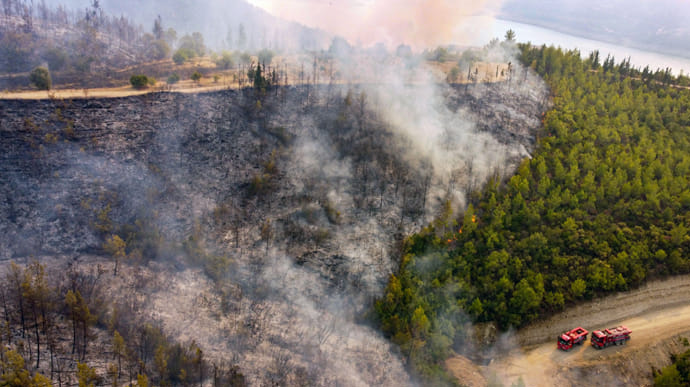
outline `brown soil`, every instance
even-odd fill
[[[650,282],[638,289],[613,295],[576,306],[567,308],[567,310],[544,321],[533,324],[521,330],[517,335],[517,341],[522,346],[529,346],[543,343],[546,337],[549,341],[563,331],[569,330],[577,326],[581,326],[590,331],[615,325],[620,325],[622,320],[628,320],[634,317],[644,315],[656,310],[661,311],[690,305],[690,276],[685,275],[671,278],[661,281]],[[690,330],[690,319],[685,327]],[[641,340],[635,335],[636,341]]]
[[[460,355],[457,355],[446,360],[445,365],[446,369],[460,381],[462,385],[469,387],[487,386],[487,381],[483,374],[481,369],[470,360],[465,357]]]
[[[182,81],[170,87],[160,82],[152,87],[142,90],[138,90],[128,86],[109,88],[83,89],[60,89],[48,91],[42,91],[36,90],[30,91],[12,92],[0,91],[0,99],[65,99],[88,98],[111,98],[124,97],[162,91],[169,91],[187,93],[203,92],[220,90],[230,88],[221,78],[218,83],[214,83],[212,79],[208,81],[203,80],[199,83],[195,83],[191,81]]]

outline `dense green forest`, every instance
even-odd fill
[[[427,377],[441,374],[439,365],[452,349],[461,347],[469,334],[461,328],[468,322],[494,322],[502,329],[518,327],[580,301],[638,286],[648,279],[690,272],[688,257],[690,215],[690,91],[680,86],[681,77],[673,77],[669,71],[634,70],[626,59],[617,65],[612,57],[599,64],[598,52],[583,60],[579,52],[520,44],[520,60],[541,75],[550,86],[553,108],[545,113],[534,157],[524,160],[510,180],[494,179],[473,195],[464,214],[455,218],[448,209],[435,222],[406,240],[399,272],[392,275],[383,297],[376,304],[376,315],[385,333],[399,346],[416,372]]]

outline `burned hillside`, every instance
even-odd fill
[[[543,87],[530,77],[529,82],[425,87],[417,85],[385,86],[313,86],[234,90],[197,94],[155,93],[126,98],[0,102],[1,153],[0,158],[0,215],[0,249],[3,262],[24,262],[34,257],[58,268],[68,264],[101,265],[110,270],[116,262],[106,243],[116,235],[126,243],[120,276],[104,279],[108,303],[117,304],[130,295],[124,286],[133,270],[147,280],[135,291],[147,319],[158,321],[170,336],[195,340],[210,358],[230,359],[252,384],[270,380],[283,384],[306,380],[311,384],[327,385],[339,382],[351,385],[409,383],[402,360],[380,334],[362,322],[362,314],[380,292],[397,262],[397,246],[406,235],[433,220],[444,208],[462,208],[468,193],[492,175],[507,175],[532,149],[544,102]]]

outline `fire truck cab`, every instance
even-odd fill
[[[570,350],[575,344],[581,344],[587,339],[588,331],[580,326],[576,328],[571,330],[572,331],[565,332],[559,336],[557,345],[559,349],[566,351]]]
[[[591,341],[591,345],[598,349],[602,349],[611,345],[624,345],[630,338],[631,330],[624,326],[620,326],[613,328],[609,328],[602,331],[599,330],[592,332]]]

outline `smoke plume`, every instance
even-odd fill
[[[272,0],[250,0],[255,4],[278,16],[310,26],[318,27],[344,37],[353,43],[359,42],[366,46],[378,42],[383,42],[390,46],[405,43],[420,49],[437,45],[455,43],[466,44],[471,41],[476,31],[480,30],[481,26],[467,24],[467,18],[474,16],[493,16],[499,9],[502,1],[494,0],[376,0],[294,1]]]
[[[502,82],[448,86],[443,73],[425,64],[423,59],[352,49],[335,58],[325,51],[308,57],[306,83],[260,91],[250,90],[184,95],[162,93],[116,101],[77,101],[59,110],[74,119],[74,149],[67,153],[62,141],[45,148],[42,179],[48,181],[37,200],[27,186],[18,205],[8,199],[0,210],[15,220],[4,226],[7,235],[19,235],[23,229],[41,230],[58,223],[43,213],[28,212],[40,198],[43,208],[66,208],[55,216],[64,223],[81,220],[74,229],[51,227],[52,253],[99,251],[101,241],[90,225],[107,215],[111,234],[125,224],[155,225],[171,251],[147,254],[142,264],[152,281],[141,297],[170,335],[199,342],[213,360],[228,359],[239,367],[252,385],[409,385],[403,358],[392,344],[363,319],[399,263],[399,241],[432,220],[447,200],[461,210],[470,191],[479,187],[493,173],[506,175],[529,150],[532,130],[539,124],[534,107],[544,96],[544,86],[532,74],[516,65]],[[324,23],[355,42],[411,43],[419,47],[463,40],[462,21],[468,16],[493,10],[495,2],[391,1],[374,2],[304,3],[291,11],[314,7],[301,16]],[[22,182],[40,163],[22,153],[27,146],[22,135],[8,132],[5,161],[19,172],[1,172],[4,181]],[[49,122],[57,106],[16,106],[5,111],[30,110],[35,122]],[[2,116],[3,128],[21,128],[22,116]],[[491,61],[511,61],[510,52],[494,52]],[[85,235],[77,250],[64,234]],[[63,191],[75,194],[62,203],[50,198]],[[498,78],[499,66],[476,76]],[[17,248],[15,242],[0,237],[0,247]],[[275,2],[270,10],[288,12],[287,4]],[[46,241],[36,241],[36,251],[45,251]],[[15,196],[13,190],[0,190],[9,199]],[[33,251],[19,251],[8,255],[31,255]],[[73,156],[56,167],[55,159]],[[47,138],[41,131],[34,141]]]

